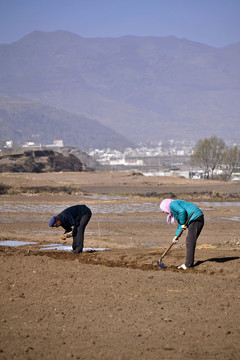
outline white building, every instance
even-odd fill
[[[13,141],[11,140],[7,141],[6,140],[6,145],[3,147],[9,149],[13,147]]]
[[[63,147],[64,145],[64,143],[62,139],[56,139],[53,141],[53,145],[57,147]]]

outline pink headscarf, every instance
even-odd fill
[[[170,204],[175,200],[169,199],[165,199],[161,202],[160,206],[160,210],[161,208],[162,212],[164,212],[170,214],[167,217],[167,222],[170,226],[170,224],[174,224],[175,220],[174,222],[174,217],[170,209]]]

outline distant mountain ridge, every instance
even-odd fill
[[[98,148],[106,147],[115,148],[120,150],[134,145],[131,141],[118,134],[109,128],[101,124],[97,121],[78,114],[72,114],[65,111],[56,109],[50,106],[24,99],[18,98],[12,98],[0,95],[0,138],[8,140],[10,139],[19,144],[23,144],[27,141],[33,141],[37,144],[53,144],[53,140],[57,138],[63,139],[65,144],[69,146],[75,146],[81,149]]]
[[[94,119],[103,125],[133,142],[150,141],[173,138],[198,139],[202,137],[214,135],[227,139],[236,137],[239,133],[240,95],[240,44],[233,44],[219,49],[187,40],[173,37],[142,37],[126,36],[118,38],[86,38],[64,31],[58,31],[50,33],[36,31],[9,45],[0,45],[0,93],[13,97],[21,97],[48,105],[88,119]]]

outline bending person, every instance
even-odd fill
[[[56,216],[52,216],[49,222],[49,227],[57,227],[61,226],[65,229],[65,233],[72,231],[73,240],[72,247],[73,248],[72,253],[80,253],[83,251],[84,239],[84,235],[85,229],[91,217],[92,213],[90,209],[85,205],[76,205],[70,207],[66,209]]]
[[[178,241],[177,237],[182,230],[188,228],[188,234],[186,238],[186,259],[185,264],[181,265],[177,268],[186,270],[188,268],[193,267],[194,263],[195,250],[196,246],[197,239],[199,236],[204,225],[204,216],[202,211],[195,205],[189,202],[182,200],[165,199],[160,203],[160,208],[163,212],[168,214],[167,218],[167,222],[169,225],[174,223],[176,218],[179,224],[172,242],[176,242]],[[192,212],[194,212],[191,217],[186,226],[184,225],[188,218]]]

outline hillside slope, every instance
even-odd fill
[[[52,144],[54,139],[58,138],[62,139],[66,145],[78,147],[82,149],[95,148],[114,147],[120,149],[133,145],[133,143],[111,129],[101,124],[97,121],[86,117],[82,115],[72,114],[68,112],[59,110],[43,104],[34,102],[29,100],[12,98],[0,95],[0,138],[8,140],[10,139],[20,144],[24,144],[27,141],[33,141],[37,144]]]

